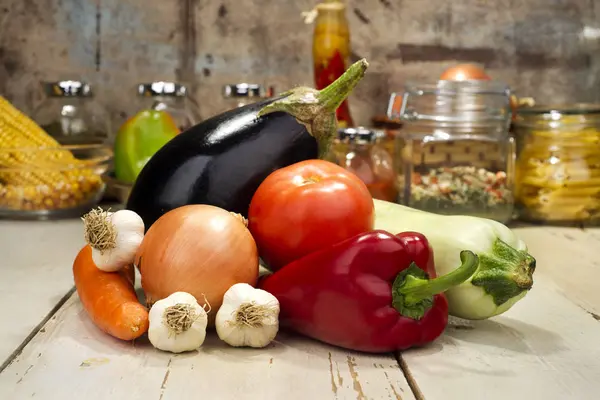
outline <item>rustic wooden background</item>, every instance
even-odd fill
[[[25,111],[30,112],[41,101],[40,80],[83,79],[93,84],[97,102],[107,108],[116,125],[138,107],[135,91],[135,83],[160,79],[181,81],[190,85],[203,117],[210,116],[226,107],[221,95],[222,84],[249,81],[271,84],[282,90],[300,84],[312,85],[311,42],[312,26],[304,24],[300,13],[312,8],[318,0],[0,0],[0,92]],[[410,79],[433,80],[448,66],[458,61],[482,62],[496,78],[506,81],[521,95],[534,96],[544,102],[600,101],[600,0],[347,0],[354,58],[365,57],[372,63],[369,72],[351,99],[351,108],[358,123],[368,124],[372,115],[384,112],[389,93],[402,87],[403,82]]]

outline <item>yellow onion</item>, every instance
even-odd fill
[[[148,306],[176,292],[186,292],[194,296],[200,304],[208,303],[210,308],[209,323],[214,323],[214,318],[222,303],[225,292],[236,283],[245,283],[255,286],[258,278],[259,264],[257,246],[242,216],[211,205],[188,205],[171,210],[159,218],[148,230],[136,255],[135,262],[141,272],[141,284],[146,296]]]

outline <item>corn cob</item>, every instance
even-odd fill
[[[4,97],[0,96],[0,207],[25,210],[43,210],[73,207],[91,201],[104,186],[101,178],[88,163],[75,157],[66,149],[61,149],[61,145],[34,122],[9,103]]]
[[[18,133],[20,137],[26,140],[32,144],[32,147],[60,147],[59,143],[44,131],[32,120],[23,114],[2,96],[0,96],[0,115],[6,124],[12,125],[14,132]],[[2,147],[6,147],[5,138],[2,138]],[[10,144],[10,137],[8,141]]]

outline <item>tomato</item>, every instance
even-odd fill
[[[366,185],[356,175],[333,163],[322,160],[306,160],[277,170],[268,176],[259,187],[252,198],[248,214],[249,228],[257,244],[260,256],[272,270],[276,270],[303,256],[356,235],[373,229],[375,213],[373,200]]]
[[[474,64],[459,64],[449,68],[442,73],[440,80],[454,80],[458,81],[469,80],[491,80],[490,76],[486,73],[484,69]]]

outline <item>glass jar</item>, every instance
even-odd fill
[[[93,100],[92,88],[88,83],[74,80],[66,80],[55,82],[42,82],[43,87],[46,97],[32,113],[31,117],[40,127],[60,143],[65,145],[88,144],[101,144],[106,142],[110,133],[110,119],[101,104]]]
[[[441,81],[431,84],[406,84],[400,108],[395,108],[397,93],[392,95],[388,112],[390,118],[400,118],[404,124],[397,137],[396,155],[397,181],[399,189],[398,202],[413,208],[446,215],[467,215],[487,218],[506,223],[512,218],[514,201],[513,191],[515,150],[514,141],[508,134],[511,115],[509,103],[510,91],[506,85],[492,81]]]
[[[381,142],[385,135],[383,131],[376,131],[360,127],[339,129],[338,136],[334,142],[327,158],[329,161],[333,162],[354,173],[365,183],[373,197],[382,200],[395,202],[397,193],[393,163],[393,156]]]
[[[144,106],[145,109],[150,109],[167,112],[172,117],[180,131],[182,132],[198,123],[198,111],[196,105],[188,95],[187,87],[179,83],[159,81],[155,82],[138,85],[138,94],[143,97],[150,99]]]
[[[516,196],[520,217],[524,220],[557,224],[580,224],[597,225],[600,221],[600,104],[577,104],[562,106],[538,106],[519,110],[515,123],[515,132],[517,137]]]
[[[236,84],[228,84],[223,87],[223,95],[228,101],[229,109],[233,109],[239,107],[264,99],[272,97],[274,94],[274,88],[270,87],[266,88],[262,85],[251,83],[240,83]]]

